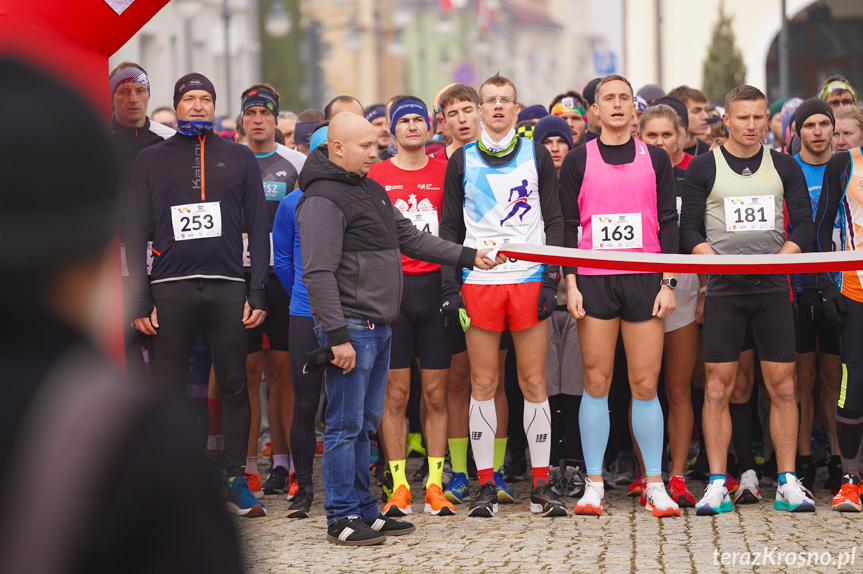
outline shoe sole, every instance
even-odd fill
[[[242,509],[237,505],[228,501],[226,505],[229,511],[236,516],[247,517],[247,518],[262,517],[267,515],[266,510],[263,506],[257,504],[248,509]]]
[[[386,540],[387,536],[385,534],[371,539],[355,541],[343,541],[328,534],[327,537],[327,541],[334,544],[344,546],[366,546],[383,544]]]
[[[694,508],[696,504],[685,496],[687,495],[680,494],[676,499],[672,497],[672,498],[678,506],[680,508]]]
[[[430,503],[425,503],[424,508],[424,512],[429,514],[433,516],[451,516],[455,515],[455,511],[447,506],[442,506],[439,510],[435,511]]]
[[[840,503],[832,504],[832,511],[843,512],[859,512],[863,511],[863,505],[853,503],[853,502],[847,500]]]
[[[412,514],[412,508],[409,504],[404,510],[395,505],[392,505],[384,510],[383,515],[389,517],[403,517]]]
[[[805,501],[799,505],[793,507],[786,501],[774,500],[774,509],[776,510],[792,512],[796,513],[811,512],[815,512],[815,506]]]
[[[380,533],[386,536],[400,536],[409,534],[415,532],[416,527],[412,525],[408,528],[405,528],[393,530],[388,530]]]
[[[574,514],[579,515],[597,516],[601,516],[602,512],[601,504],[598,508],[591,505],[585,505],[583,506],[575,506],[573,510]]]
[[[732,512],[733,506],[731,502],[723,502],[718,509],[713,507],[709,505],[705,505],[698,507],[696,511],[696,515],[701,516],[712,516],[724,513]]]
[[[735,504],[754,504],[760,502],[761,498],[750,490],[748,489],[743,489],[734,499]]]
[[[496,492],[497,499],[499,503],[511,504],[515,503],[514,496],[510,494],[503,490],[501,490]]]
[[[464,500],[468,498],[468,495],[464,495],[462,498],[458,498],[453,491],[445,491],[444,494],[445,498],[450,502],[454,504],[462,504]]]
[[[681,514],[680,509],[669,508],[665,510],[660,510],[653,506],[649,502],[645,506],[648,510],[652,512],[653,516],[658,518],[671,517],[679,517]]]
[[[305,510],[289,510],[287,514],[287,518],[298,519],[303,519],[309,517],[309,511]]]
[[[493,504],[482,504],[471,508],[468,512],[468,517],[477,517],[490,518],[494,516],[498,511],[498,507],[497,503]]]
[[[530,510],[532,513],[539,514],[544,517],[558,517],[567,515],[566,507],[550,505],[546,511],[543,506],[544,505],[531,502],[530,505]]]
[[[283,489],[276,488],[264,488],[263,490],[263,494],[266,495],[271,495],[284,494],[286,489],[282,488]]]

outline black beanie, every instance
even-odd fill
[[[794,114],[795,128],[798,135],[800,135],[800,130],[806,119],[814,115],[823,114],[828,117],[835,128],[835,118],[831,106],[824,101],[818,98],[811,98],[804,101],[796,110]]]
[[[188,92],[194,90],[202,90],[208,92],[212,97],[214,104],[216,100],[216,93],[212,82],[202,74],[193,72],[185,75],[176,81],[174,92],[173,101],[173,106],[176,111],[179,102],[183,95]]]
[[[3,127],[3,136],[0,141],[0,269],[5,272],[47,270],[57,265],[78,261],[104,251],[117,232],[119,209],[119,190],[117,164],[106,122],[78,92],[41,70],[9,57],[0,57],[0,123]],[[47,135],[56,131],[56,118],[62,118],[64,137],[51,139],[49,155],[44,154]],[[51,110],[50,114],[23,114],[22,110]]]
[[[668,95],[655,100],[649,107],[652,107],[661,104],[671,107],[677,113],[684,128],[688,131],[689,124],[688,109],[685,104],[673,96]]]
[[[603,78],[595,78],[586,84],[582,93],[583,96],[589,105],[593,105],[595,102],[595,97],[596,87]]]

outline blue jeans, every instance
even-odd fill
[[[324,438],[323,479],[326,492],[325,504],[328,525],[348,516],[357,516],[369,522],[378,516],[377,500],[370,492],[370,436],[377,431],[383,413],[391,343],[391,329],[389,324],[371,323],[361,319],[345,318],[356,355],[356,367],[345,375],[341,369],[330,366],[325,369],[325,385],[328,401],[325,417],[326,425]],[[315,332],[321,347],[329,344],[321,323],[315,318]]]

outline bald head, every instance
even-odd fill
[[[374,127],[362,116],[349,112],[343,112],[334,116],[329,125],[328,134],[329,159],[347,171],[364,176],[368,173],[368,169],[377,158],[377,153],[375,145],[376,135]]]

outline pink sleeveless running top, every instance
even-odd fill
[[[607,165],[600,154],[597,139],[586,143],[587,158],[584,177],[578,199],[582,235],[578,248],[630,252],[660,253],[657,201],[656,178],[647,144],[635,139],[636,152],[634,162],[622,165]],[[641,247],[619,248],[607,246],[618,244],[615,240],[638,240],[635,236],[638,226],[632,224],[640,218],[634,214],[640,214]],[[582,275],[602,275],[629,274],[638,272],[578,267],[577,274]],[[594,238],[594,224],[601,235]],[[596,224],[593,216],[597,216]]]

